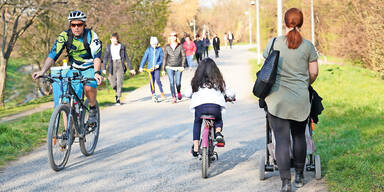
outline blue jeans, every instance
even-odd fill
[[[178,93],[180,93],[181,85],[181,80],[182,72],[178,71],[179,70],[175,70],[169,69],[167,68],[166,70],[169,78],[171,94],[172,94],[172,97],[176,97],[175,86],[176,83],[176,87]],[[175,81],[176,79],[176,82]]]
[[[188,67],[193,67],[193,55],[189,55],[191,56],[186,56]]]

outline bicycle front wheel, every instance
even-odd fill
[[[58,171],[62,170],[65,166],[68,160],[70,153],[71,149],[71,145],[69,139],[73,138],[73,131],[66,131],[67,129],[72,130],[73,126],[73,120],[68,128],[68,123],[69,110],[70,112],[69,106],[65,105],[66,104],[62,104],[55,108],[55,109],[51,116],[49,125],[48,130],[47,138],[48,152],[48,157],[50,165],[53,170]]]
[[[208,174],[207,174],[209,162],[208,151],[207,147],[203,147],[202,152],[202,176],[203,178],[207,178]]]
[[[96,125],[90,125],[88,122],[88,118],[89,114],[87,109],[83,108],[81,115],[80,121],[82,130],[84,131],[84,137],[79,139],[80,148],[82,153],[86,156],[92,155],[93,154],[97,144],[99,135],[100,123],[100,116],[98,103],[96,101],[97,117],[97,121]],[[89,103],[87,99],[84,104],[89,110]]]

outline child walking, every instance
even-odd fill
[[[163,60],[163,52],[162,48],[158,46],[158,41],[157,37],[151,37],[150,40],[150,46],[147,48],[143,57],[140,64],[139,71],[142,72],[145,64],[147,61],[147,69],[150,74],[148,78],[152,78],[150,85],[150,87],[152,95],[152,99],[155,103],[157,100],[157,96],[156,98],[155,91],[154,82],[156,81],[160,91],[162,100],[164,100],[165,96],[163,91],[162,84],[160,78],[160,67],[162,66]]]
[[[198,154],[198,150],[201,131],[202,119],[200,119],[201,115],[206,114],[213,115],[215,118],[214,126],[215,130],[215,138],[218,143],[225,143],[223,134],[222,133],[223,126],[222,113],[226,108],[226,98],[235,98],[234,92],[226,88],[226,84],[220,71],[215,62],[211,58],[206,58],[201,61],[197,68],[194,76],[191,82],[191,89],[186,91],[185,96],[191,98],[190,107],[191,112],[194,112],[195,118],[193,128],[193,138],[192,155],[197,158]]]

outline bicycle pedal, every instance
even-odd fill
[[[225,143],[217,143],[216,146],[219,147],[224,147],[225,145]]]

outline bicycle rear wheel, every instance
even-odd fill
[[[83,108],[81,115],[80,121],[81,125],[83,131],[85,131],[84,137],[79,139],[80,148],[82,153],[86,156],[92,155],[93,154],[97,144],[99,135],[100,123],[100,116],[98,103],[96,101],[97,117],[97,122],[95,126],[90,126],[88,123],[88,116],[89,114],[87,109]],[[84,104],[89,109],[88,103],[89,103],[87,99]]]
[[[207,172],[209,164],[208,150],[207,147],[203,147],[202,152],[202,176],[203,178],[207,178],[207,174],[208,176]]]
[[[48,130],[47,138],[48,152],[48,157],[50,165],[53,170],[58,171],[62,170],[65,166],[68,160],[70,154],[71,148],[71,142],[68,142],[69,139],[73,138],[73,133],[72,131],[67,132],[68,127],[71,131],[73,129],[73,120],[69,128],[67,123],[69,112],[70,111],[69,106],[65,105],[66,104],[62,104],[55,108],[55,109],[51,116],[49,125]]]

